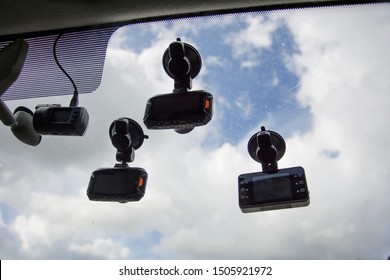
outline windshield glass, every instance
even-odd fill
[[[386,259],[390,253],[390,203],[389,174],[390,154],[388,149],[390,93],[390,4],[341,7],[304,9],[224,15],[129,25],[115,32],[109,42],[101,85],[94,93],[80,95],[80,106],[87,108],[90,117],[87,131],[83,137],[44,136],[39,146],[30,147],[16,140],[7,126],[0,126],[0,259],[85,259]],[[278,163],[280,168],[304,166],[310,195],[310,205],[306,207],[243,214],[238,205],[238,179],[239,174],[262,171],[261,164],[251,158],[246,149],[249,138],[263,126],[284,136],[287,148],[284,156]],[[202,69],[193,82],[193,90],[205,90],[214,96],[214,113],[211,121],[187,134],[179,134],[171,130],[148,130],[143,123],[146,101],[153,96],[172,92],[174,83],[162,68],[162,54],[177,37],[198,49],[202,59]],[[149,173],[145,197],[139,202],[122,203],[89,201],[86,192],[91,173],[98,168],[114,166],[116,150],[111,144],[108,131],[111,123],[119,117],[128,117],[138,122],[149,137],[135,153],[135,160],[129,166],[143,168]],[[37,104],[57,103],[67,107],[72,96],[68,96],[8,101],[8,105],[12,110],[21,105],[34,109]]]

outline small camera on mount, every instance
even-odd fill
[[[239,176],[239,202],[241,210],[245,213],[281,209],[308,206],[310,202],[309,195],[304,169],[301,167],[295,167],[291,168],[281,169],[274,173],[268,173],[262,172],[243,174]]]
[[[165,71],[174,81],[174,88],[173,93],[162,94],[150,98],[147,102],[144,118],[144,123],[148,129],[175,129],[175,131],[182,134],[190,132],[197,126],[205,125],[212,119],[213,113],[213,96],[209,93],[203,90],[189,91],[192,87],[192,79],[198,75],[201,69],[201,57],[197,50],[192,46],[186,43],[181,42],[179,37],[175,42],[171,43],[169,47],[163,55],[163,66]]]
[[[201,126],[207,124],[212,118],[211,106],[212,102],[212,96],[210,93],[203,91],[193,91],[190,93],[178,93],[159,95],[148,100],[145,115],[145,125],[150,129],[192,129],[197,126]]]
[[[73,79],[62,66],[58,60],[56,48],[59,41],[63,34],[59,34],[55,40],[53,46],[53,53],[54,59],[58,67],[73,85],[74,91],[69,107],[63,107],[59,104],[42,104],[36,106],[36,110],[33,116],[33,125],[36,132],[42,135],[80,136],[83,136],[87,128],[89,120],[89,116],[86,109],[82,107],[78,107],[79,97],[77,86]]]
[[[146,184],[148,173],[142,168],[131,168],[126,165],[117,164],[114,168],[104,168],[96,170],[92,173],[87,192],[88,197],[92,201],[111,201],[123,203],[134,201],[139,201],[145,195]]]
[[[87,110],[82,107],[62,107],[58,104],[48,104],[46,105],[37,105],[36,110],[34,114],[33,121],[34,128],[36,132],[42,135],[59,135],[76,136],[80,136],[84,135],[88,125],[89,120],[89,116]]]
[[[141,127],[134,120],[127,118],[121,118],[114,121],[111,125],[109,131],[112,144],[117,149],[116,160],[122,163],[115,164],[114,168],[102,168],[94,171],[91,176],[87,191],[88,198],[92,201],[111,201],[123,203],[134,201],[139,201],[143,197],[145,193],[148,174],[143,168],[133,167],[129,167],[127,163],[133,161],[135,157],[135,150],[139,148],[143,143],[144,139],[149,137],[144,135]]]
[[[261,131],[252,136],[248,143],[248,151],[251,157],[256,161],[262,163],[263,172],[250,173],[238,175],[238,186],[239,206],[242,212],[246,213],[289,208],[309,206],[310,202],[309,193],[304,169],[301,167],[294,167],[282,169],[278,169],[277,161],[281,159],[285,152],[286,146],[284,139],[277,133],[273,131],[268,131],[262,126]]]

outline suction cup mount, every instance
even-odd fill
[[[192,88],[192,79],[196,77],[199,73],[201,69],[202,63],[201,57],[198,51],[194,47],[189,44],[182,42],[180,38],[177,38],[176,42],[172,42],[166,51],[164,52],[162,61],[165,72],[175,81],[174,86],[174,92],[186,91]]]
[[[277,133],[273,131],[266,130],[263,125],[260,132],[258,132],[251,137],[248,143],[248,151],[251,157],[256,161],[261,163],[262,165],[263,172],[270,173],[274,173],[278,171],[278,167],[277,162],[282,158],[284,154],[286,149],[286,145],[284,140],[282,136]]]
[[[6,91],[12,86],[19,76],[22,70],[28,54],[29,45],[24,39],[18,39],[0,50],[0,119],[3,123],[5,125],[10,127],[12,132],[16,138],[27,145],[36,146],[41,142],[41,136],[34,129],[32,119],[33,121],[33,113],[27,108],[20,106],[12,113],[6,104],[1,98]]]
[[[128,164],[125,163],[134,161],[135,155],[135,151],[142,146],[144,139],[148,139],[149,137],[143,133],[143,131],[139,124],[133,120],[129,118],[124,117],[116,120],[112,123],[109,129],[109,135],[113,146],[117,149],[116,160],[121,162],[123,166]]]

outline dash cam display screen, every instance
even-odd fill
[[[104,168],[96,170],[92,173],[90,181],[88,186],[87,193],[88,198],[93,201],[114,201],[122,203],[133,201],[139,201],[144,196],[146,187],[147,175],[146,171],[141,168],[119,167],[115,167],[113,168]]]
[[[134,183],[132,182],[127,174],[122,172],[107,172],[100,174],[95,174],[94,181],[95,179],[94,186],[94,191],[95,193],[116,195],[130,193],[134,192],[134,186],[133,188]]]
[[[309,191],[307,185],[304,169],[301,167],[291,167],[284,169],[280,169],[275,173],[257,172],[238,175],[238,183],[239,205],[243,213],[247,213],[280,209],[300,207],[308,206],[310,204]]]
[[[281,173],[281,174],[266,176],[253,177],[253,198],[255,202],[260,202],[274,200],[290,198],[292,197],[291,183],[290,182],[289,173]]]
[[[198,117],[200,113],[204,112],[205,93],[198,94],[196,92],[188,93],[171,94],[156,96],[154,101],[159,103],[155,106],[151,106],[150,111],[150,119],[157,119],[160,121],[170,121],[185,118]]]

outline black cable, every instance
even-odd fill
[[[73,79],[72,78],[61,65],[58,59],[56,52],[56,47],[59,40],[62,35],[63,34],[59,34],[55,41],[53,45],[53,54],[55,61],[57,65],[60,69],[66,76],[69,79],[73,86],[74,90],[74,94],[70,103],[70,107],[77,107],[78,103],[78,92],[77,87]]]

